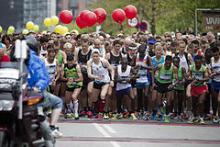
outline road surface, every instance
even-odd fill
[[[60,128],[60,130],[64,133],[64,137],[57,139],[56,147],[176,147],[220,147],[220,129],[219,125],[206,125],[202,126],[185,124],[175,124],[155,123],[151,123],[143,121],[125,121],[127,122],[120,121],[116,122],[106,121],[63,121],[58,124]]]

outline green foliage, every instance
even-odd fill
[[[156,32],[157,34],[161,34],[167,31],[184,31],[188,29],[189,28],[194,28],[194,21],[195,9],[198,8],[220,8],[220,0],[122,0],[118,1],[114,0],[98,0],[97,4],[93,2],[89,9],[93,9],[98,8],[100,7],[105,9],[106,10],[108,15],[106,20],[102,26],[104,31],[111,33],[116,34],[120,33],[120,25],[113,21],[112,17],[111,19],[111,14],[114,9],[118,8],[122,8],[122,9],[127,5],[131,4],[137,7],[138,11],[138,16],[139,20],[147,20],[152,26],[153,15],[152,8],[153,4],[152,1],[156,1],[155,2],[156,11],[155,9],[156,28]],[[126,23],[125,21],[123,24],[123,30],[125,33],[129,33],[129,34],[137,30],[135,29],[129,28]],[[201,25],[202,17],[200,13],[198,16],[198,22],[199,30],[201,29]]]

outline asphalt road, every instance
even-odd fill
[[[60,130],[64,133],[64,137],[57,139],[56,147],[176,147],[220,147],[220,129],[219,125],[206,125],[202,126],[185,124],[172,124],[156,123],[152,123],[141,121],[114,122],[108,121],[66,121],[68,122],[62,121],[64,122],[59,123]]]

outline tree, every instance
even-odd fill
[[[112,20],[111,15],[112,11],[117,8],[123,8],[127,5],[131,4],[137,7],[138,11],[138,16],[139,20],[146,20],[150,23],[151,27],[151,33],[161,34],[167,31],[185,31],[189,28],[194,28],[194,17],[196,8],[220,8],[220,0],[207,0],[209,1],[203,0],[122,0],[118,1],[112,0],[103,0],[91,4],[90,9],[101,7],[107,11],[108,15],[107,19],[103,25],[103,28],[106,32],[116,34],[120,32],[120,26]],[[125,33],[131,33],[137,30],[132,29],[127,26],[126,23],[123,23]],[[198,24],[201,31],[201,20],[202,16],[199,15]]]

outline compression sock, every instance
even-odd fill
[[[74,105],[74,113],[77,114],[78,114],[78,108],[79,104],[77,99],[76,101],[73,101]]]

